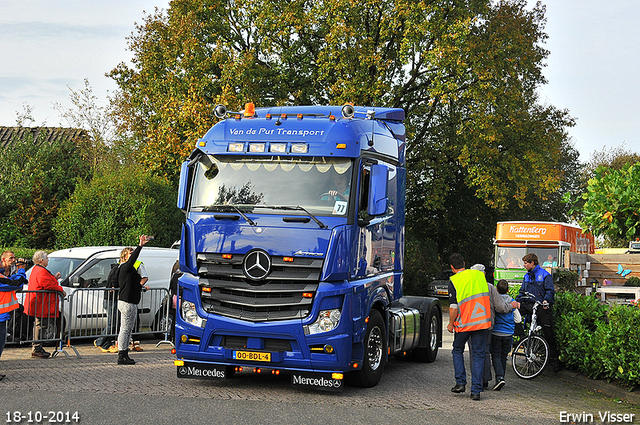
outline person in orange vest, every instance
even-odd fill
[[[15,274],[8,276],[0,275],[0,356],[1,356],[4,348],[7,336],[7,322],[10,318],[10,313],[20,306],[15,294],[17,290],[21,289],[23,285],[27,282],[24,266],[17,268]],[[5,378],[6,375],[0,373],[0,381]]]
[[[463,354],[465,345],[470,338],[473,349],[473,364],[471,374],[471,400],[480,400],[480,394],[483,388],[483,373],[484,369],[486,340],[488,331],[491,326],[491,310],[489,289],[484,273],[478,270],[465,269],[464,257],[458,253],[453,253],[449,258],[449,263],[454,275],[450,277],[449,288],[449,321],[447,329],[451,333],[455,332],[454,337],[452,354],[455,374],[456,385],[450,390],[455,393],[465,392],[467,380]]]

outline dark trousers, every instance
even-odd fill
[[[0,355],[1,357],[4,348],[7,336],[7,321],[3,321],[1,322],[0,323]]]
[[[496,382],[497,382],[505,377],[507,358],[511,348],[513,336],[504,336],[492,335],[491,340],[491,358],[496,376]]]
[[[101,336],[96,339],[96,344],[104,349],[108,349],[114,344],[115,336],[118,332],[117,323],[118,314],[117,305],[117,300],[114,298],[110,298],[103,300],[103,306],[107,314],[107,321],[106,326],[103,330]]]
[[[552,305],[545,308],[539,306],[537,312],[537,324],[541,326],[544,337],[549,346],[549,356],[552,361],[557,361],[558,357],[557,346],[554,331],[554,314]],[[520,312],[526,322],[530,323],[532,311],[532,304],[528,303],[521,303]],[[515,335],[520,336],[525,336],[522,326],[516,325],[516,331]]]
[[[492,380],[491,363],[490,350],[491,346],[492,336],[490,329],[487,335],[485,347],[485,358],[483,370],[483,384],[488,382]],[[470,355],[470,369],[473,369],[473,348],[470,340],[468,343],[468,347]]]

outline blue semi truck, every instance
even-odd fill
[[[258,108],[248,103],[242,112],[230,112],[220,105],[215,108],[220,121],[203,136],[182,166],[177,206],[187,214],[181,237],[179,261],[181,272],[175,328],[178,378],[228,378],[239,372],[290,374],[293,386],[340,392],[345,382],[368,388],[378,384],[389,356],[433,363],[442,344],[442,312],[438,299],[403,296],[406,172],[404,110],[395,108],[340,106],[300,106]]]

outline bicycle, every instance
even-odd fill
[[[512,364],[514,372],[521,378],[526,379],[531,379],[537,376],[543,371],[549,360],[549,347],[547,342],[541,334],[542,327],[537,324],[537,309],[544,304],[536,300],[533,294],[526,292],[524,298],[535,300],[531,317],[528,335],[520,341],[512,353]]]

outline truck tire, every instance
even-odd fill
[[[420,362],[429,363],[434,362],[436,359],[438,351],[438,336],[442,329],[441,318],[438,313],[438,309],[436,305],[432,303],[423,328],[424,332],[428,332],[428,347],[417,348],[411,352],[412,359]]]
[[[350,383],[356,386],[366,388],[375,386],[381,378],[385,367],[385,357],[387,350],[386,330],[384,321],[379,311],[373,309],[369,316],[364,342],[364,356],[361,369],[351,373]]]

